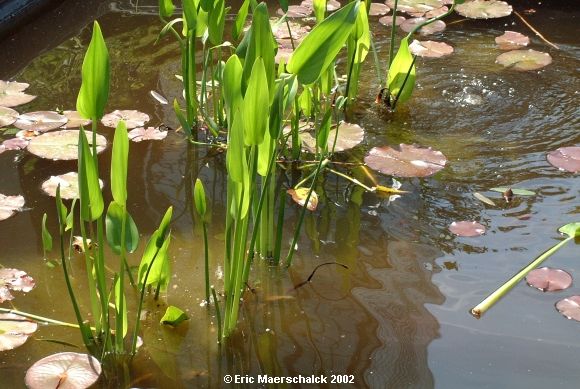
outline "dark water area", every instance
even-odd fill
[[[205,184],[212,216],[209,227],[212,281],[218,291],[222,289],[223,225],[226,196],[225,158],[218,152],[188,146],[182,134],[171,131],[165,140],[131,144],[129,168],[129,207],[143,240],[128,262],[137,266],[145,243],[170,204],[174,207],[171,252],[173,274],[169,290],[159,308],[150,300],[143,326],[144,345],[133,362],[129,383],[131,387],[164,388],[225,387],[224,374],[289,376],[342,374],[354,376],[354,383],[322,386],[388,388],[575,388],[579,386],[580,324],[562,317],[553,307],[558,299],[580,293],[576,284],[564,292],[542,293],[521,283],[505,299],[478,321],[468,311],[527,263],[561,239],[556,230],[563,224],[580,221],[580,176],[554,169],[546,160],[546,153],[560,147],[580,145],[579,7],[568,2],[512,2],[515,10],[537,9],[525,18],[561,50],[548,47],[514,16],[494,20],[457,22],[430,39],[447,42],[456,50],[450,57],[417,60],[417,85],[412,99],[392,115],[374,103],[379,83],[369,54],[359,89],[360,100],[350,119],[365,129],[365,140],[342,159],[359,162],[371,147],[407,143],[433,147],[448,156],[447,167],[430,178],[400,179],[407,194],[392,202],[328,175],[317,191],[322,201],[317,211],[307,216],[291,269],[271,267],[257,259],[250,277],[251,291],[244,297],[239,330],[228,345],[216,345],[216,319],[203,305],[203,242],[199,226],[193,223],[189,206],[190,176],[199,176]],[[28,92],[38,96],[32,103],[15,108],[20,112],[74,108],[80,83],[80,66],[90,38],[90,21],[98,16],[111,56],[111,91],[107,110],[136,109],[151,115],[148,125],[178,127],[171,106],[158,104],[148,92],[155,89],[170,101],[181,96],[179,47],[170,36],[154,45],[161,27],[153,1],[128,2],[87,1],[77,18],[68,14],[56,26],[54,18],[42,23],[43,44],[21,45],[27,38],[22,30],[0,42],[4,54],[0,60],[0,79],[30,83]],[[24,270],[36,280],[36,289],[13,300],[15,308],[74,323],[74,317],[60,267],[49,269],[43,261],[40,228],[43,212],[49,213],[49,230],[57,236],[53,199],[43,194],[39,187],[48,177],[76,170],[76,163],[43,160],[25,151],[0,154],[0,194],[25,196],[27,210],[0,223],[0,265]],[[85,352],[39,339],[54,339],[82,345],[78,334],[62,327],[43,326],[22,347],[0,353],[0,388],[23,388],[25,371],[38,359],[59,351]],[[538,71],[515,72],[494,63],[499,52],[493,39],[507,30],[522,32],[531,38],[530,48],[550,53],[554,63]],[[580,277],[579,246],[571,243],[546,263]],[[487,234],[476,238],[455,237],[447,227],[456,220],[475,220],[487,227]],[[168,303],[185,309],[191,319],[178,329],[161,328],[157,324]],[[372,28],[382,68],[387,58],[389,30],[372,18]],[[510,186],[536,191],[536,197],[518,197],[507,205],[489,187]],[[284,226],[287,251],[299,211],[288,197]],[[73,258],[75,289],[86,290],[83,258]],[[338,262],[349,267],[324,266],[307,286],[294,290],[319,263]],[[475,191],[494,198],[502,206],[490,208],[473,197]],[[108,177],[110,147],[100,157],[101,177]],[[391,177],[374,174],[380,185],[391,186]],[[99,131],[112,142],[113,130],[100,126]],[[351,173],[358,178],[363,174],[355,168]],[[19,46],[22,53],[10,55]],[[529,221],[517,218],[529,214]]]

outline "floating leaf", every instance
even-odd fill
[[[510,50],[519,49],[528,45],[530,41],[529,37],[520,33],[512,31],[505,31],[502,35],[495,38],[495,41],[498,45],[501,50]]]
[[[36,98],[36,96],[25,94],[23,91],[28,88],[29,84],[25,83],[21,83],[13,81],[4,81],[0,80],[0,106],[7,107],[12,107],[28,103],[29,102]]]
[[[453,47],[443,42],[427,41],[421,41],[415,40],[408,46],[411,53],[417,56],[424,57],[437,58],[452,54],[454,50]]]
[[[546,267],[542,267],[531,271],[526,277],[526,281],[529,286],[536,288],[544,292],[548,291],[550,292],[563,290],[569,288],[572,284],[572,276],[564,270]]]
[[[5,351],[14,349],[24,344],[30,335],[31,335],[36,331],[38,327],[37,323],[28,320],[21,316],[10,313],[0,313],[0,351]]]
[[[438,17],[448,12],[448,10],[449,10],[447,6],[442,6],[442,7],[434,9],[430,11],[423,15],[428,19]]]
[[[51,355],[38,361],[28,369],[25,379],[25,383],[29,389],[45,389],[49,388],[70,389],[83,389],[88,388],[94,384],[98,379],[101,373],[101,366],[98,360],[94,357],[90,355],[70,352],[64,352]]]
[[[14,297],[9,291],[20,291],[26,293],[31,291],[35,285],[34,279],[21,270],[8,268],[0,268],[0,303],[14,299]]]
[[[536,195],[536,193],[532,191],[524,189],[513,188],[507,187],[494,187],[496,188],[491,188],[490,191],[496,191],[494,192],[504,193],[510,189],[511,189],[512,193],[516,195],[523,196],[532,196]]]
[[[8,218],[18,212],[22,211],[22,207],[24,206],[25,202],[24,197],[20,195],[14,196],[7,196],[0,193],[0,221]]]
[[[577,223],[570,223],[563,226],[558,229],[558,231],[570,237],[576,237],[574,238],[580,237],[580,222],[575,222]]]
[[[536,70],[544,67],[548,65],[552,62],[552,57],[547,53],[541,52],[530,49],[528,50],[513,50],[499,55],[496,59],[496,63],[503,65],[504,67],[508,67],[520,71]]]
[[[392,15],[390,15],[382,17],[378,20],[380,24],[387,26],[392,26]],[[406,19],[405,17],[401,16],[396,16],[395,21],[395,25],[398,26],[402,24]]]
[[[11,108],[0,106],[0,127],[3,127],[8,126],[14,123],[17,119],[19,115],[19,113]]]
[[[146,128],[141,127],[131,130],[128,134],[129,139],[135,142],[140,142],[146,140],[160,140],[164,139],[167,135],[169,131],[163,131],[158,127],[148,127]]]
[[[102,124],[108,127],[116,128],[120,120],[124,121],[127,129],[130,129],[138,127],[143,127],[150,119],[148,115],[139,111],[135,110],[116,110],[112,112],[103,116],[101,120]]]
[[[306,7],[299,5],[293,5],[288,7],[288,11],[286,12],[286,16],[290,18],[304,18],[312,15],[313,11],[313,9],[308,7]],[[282,9],[278,9],[277,14],[281,16],[285,14],[285,13]]]
[[[462,221],[458,222],[452,222],[450,226],[449,225],[449,230],[454,234],[458,236],[465,237],[472,237],[479,236],[484,234],[486,230],[484,226],[474,221]]]
[[[446,24],[442,20],[437,20],[433,22],[420,28],[418,32],[423,35],[428,35],[443,31],[446,27]],[[428,20],[422,17],[417,18],[411,18],[404,21],[400,26],[401,29],[406,32],[410,32],[414,30],[416,26],[418,26]]]
[[[272,31],[276,40],[280,43],[281,40],[284,43],[291,38],[293,39],[295,43],[299,43],[308,33],[311,29],[310,26],[297,23],[293,21],[287,21],[290,28],[290,32],[286,23],[281,24],[275,23],[277,24],[272,25]]]
[[[35,131],[20,130],[14,135],[18,138],[29,140],[41,134]]]
[[[399,149],[392,148],[388,146],[372,148],[364,160],[369,167],[382,173],[400,177],[425,177],[433,174],[444,168],[447,161],[446,157],[439,151],[434,150],[430,148],[424,148],[414,145],[400,144]]]
[[[298,189],[288,189],[287,192],[291,195],[293,200],[298,204],[303,207],[304,207],[308,194],[310,190],[309,188],[300,188]],[[318,195],[313,190],[308,202],[307,208],[310,212],[316,210],[318,203]]]
[[[63,129],[78,128],[81,126],[87,126],[91,124],[91,119],[84,119],[77,110],[72,111],[68,111],[63,111],[63,115],[68,119],[67,123],[62,126]]]
[[[336,0],[323,0],[326,5],[326,9],[328,12],[332,12],[338,10],[341,6],[340,2]],[[300,5],[304,7],[314,8],[313,1],[314,0],[303,0]]]
[[[61,175],[52,176],[47,180],[42,183],[42,190],[48,195],[52,197],[56,197],[56,189],[60,184],[60,195],[62,199],[71,199],[78,198],[78,172],[69,172]],[[103,181],[99,180],[100,187],[103,188]]]
[[[561,170],[566,171],[573,173],[577,173],[580,172],[580,146],[573,146],[569,147],[562,147],[548,153],[547,158],[548,162],[553,166]]]
[[[150,93],[153,98],[161,104],[163,105],[167,105],[168,103],[167,99],[164,97],[159,93],[153,90],[151,90]]]
[[[458,4],[455,9],[457,13],[465,17],[475,19],[482,19],[497,18],[507,16],[512,13],[512,6],[503,1],[491,0],[474,0],[472,1],[467,1],[462,4]]]
[[[55,160],[74,160],[78,158],[78,144],[79,130],[62,130],[60,131],[44,133],[32,139],[27,148],[29,152],[39,157]],[[106,138],[101,135],[97,134],[97,152],[100,153],[106,148],[107,143]],[[89,136],[88,143],[92,144],[92,136]]]
[[[475,198],[487,204],[492,206],[496,206],[496,205],[492,200],[485,196],[480,193],[476,192],[472,194]]]
[[[368,15],[371,16],[377,16],[386,15],[390,10],[390,8],[386,5],[382,3],[371,3],[370,6]]]
[[[327,141],[328,150],[331,151],[336,137],[336,145],[334,149],[335,152],[342,152],[353,148],[362,142],[364,137],[364,130],[356,124],[341,122],[338,128],[338,136],[337,133],[336,127],[330,130]],[[301,139],[305,148],[312,153],[316,153],[316,141],[314,137],[306,132],[301,134]]]
[[[555,306],[558,311],[567,318],[577,321],[580,321],[580,296],[576,295],[562,299],[558,301]]]
[[[49,131],[61,127],[67,123],[67,119],[65,116],[52,111],[38,111],[23,114],[19,116],[18,120],[14,124],[15,127],[23,130],[43,132]]]
[[[125,225],[125,250],[130,253],[135,251],[139,242],[139,233],[136,225],[130,214],[114,201],[112,201],[109,205],[106,216],[105,222],[107,243],[117,255],[121,254],[123,219],[123,213],[126,212]]]
[[[443,2],[439,0],[399,0],[397,3],[397,11],[412,14],[424,14],[435,9],[439,8],[443,6]],[[391,9],[395,8],[394,0],[389,0],[385,2]]]
[[[184,321],[189,320],[189,317],[180,309],[174,306],[168,306],[164,315],[160,321],[161,324],[169,325],[174,327],[178,325]]]
[[[29,142],[26,138],[17,137],[15,138],[9,139],[2,142],[2,147],[6,150],[20,150],[25,148],[28,146]]]

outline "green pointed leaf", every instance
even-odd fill
[[[268,173],[270,161],[275,148],[275,143],[273,142],[269,131],[266,131],[263,142],[258,146],[258,157],[257,172],[263,177],[267,177]]]
[[[122,337],[125,338],[127,334],[128,327],[127,303],[124,292],[120,289],[120,277],[125,275],[121,275],[118,277],[116,277],[115,284],[115,302],[116,316],[117,324],[118,328],[121,327],[122,333]],[[121,321],[121,323],[118,322]]]
[[[72,229],[74,224],[74,210],[76,205],[77,199],[78,198],[74,198],[72,202],[71,208],[70,211],[66,217],[66,222],[65,231],[68,231]]]
[[[324,20],[326,13],[327,0],[313,0],[312,3],[315,16],[317,23],[319,23]]]
[[[269,107],[269,94],[268,81],[266,75],[263,58],[259,57],[255,61],[248,83],[248,88],[244,97],[243,108],[244,138],[245,144],[249,146],[254,145],[259,145],[263,141],[269,120],[266,107]]]
[[[510,189],[512,190],[513,194],[521,196],[532,196],[536,195],[536,193],[532,191],[524,189],[513,188],[505,187],[494,187],[496,188],[491,188],[490,191],[494,191],[496,192],[503,193]]]
[[[234,54],[228,60],[225,65],[223,76],[223,94],[227,118],[229,127],[232,128],[233,113],[240,108],[243,101],[241,86],[241,82],[243,70],[241,62],[238,56]]]
[[[277,139],[281,131],[283,125],[284,107],[284,92],[286,85],[286,79],[282,79],[277,81],[277,87],[275,95],[272,103],[270,107],[269,120],[269,133],[271,138]]]
[[[43,215],[42,224],[42,228],[41,233],[42,237],[43,251],[46,252],[52,250],[53,244],[52,237],[46,226],[47,216],[46,212]]]
[[[167,18],[171,17],[175,9],[175,7],[172,0],[159,0],[159,15],[163,18],[167,19]]]
[[[57,217],[58,217],[59,226],[64,228],[66,224],[67,214],[67,210],[66,206],[62,203],[62,199],[60,193],[60,182],[57,187],[56,194],[55,198],[56,198]]]
[[[258,58],[262,58],[265,73],[268,87],[273,86],[275,79],[275,57],[277,48],[277,44],[273,35],[267,7],[266,3],[262,2],[254,9],[251,27],[247,34],[247,47],[243,56],[244,60],[243,71],[243,91],[249,88],[249,79],[253,70],[255,63]]]
[[[570,237],[574,237],[575,238],[580,237],[580,222],[576,222],[574,223],[570,223],[560,227],[558,231]]]
[[[104,204],[95,162],[91,153],[89,145],[84,131],[81,126],[79,133],[78,150],[78,170],[79,196],[81,207],[81,216],[84,221],[93,221],[100,217],[104,209]]]
[[[121,205],[125,205],[127,198],[127,172],[128,166],[129,140],[125,123],[122,119],[116,127],[112,149],[111,166],[111,170],[110,174],[111,180],[111,190],[114,201]]]
[[[108,99],[110,70],[108,51],[98,22],[95,21],[93,29],[92,38],[84,58],[82,68],[82,84],[77,99],[76,109],[85,118],[97,120],[103,116],[105,107]]]
[[[288,11],[288,5],[289,5],[287,0],[279,0],[279,2],[280,6],[284,13],[287,13]]]
[[[388,72],[387,83],[388,89],[393,100],[399,95],[397,102],[402,103],[408,100],[411,96],[415,82],[415,66],[413,64],[414,59],[409,49],[408,38],[406,37],[401,40],[400,46]]]
[[[194,202],[197,212],[203,219],[206,213],[206,197],[204,187],[202,182],[198,177],[194,186]]]
[[[184,321],[189,320],[189,317],[180,309],[174,306],[168,306],[164,315],[160,321],[161,324],[170,325],[174,327],[178,325]]]
[[[156,231],[151,237],[145,249],[139,269],[139,287],[146,285],[160,285],[162,291],[166,290],[171,276],[170,265],[167,253],[171,238],[169,234],[164,240],[161,247],[156,247],[156,242],[160,240],[161,235],[159,231]],[[150,263],[151,265],[151,269],[146,280],[145,279]]]
[[[107,212],[105,221],[107,242],[112,249],[117,255],[121,255],[121,243],[123,214],[126,212],[121,205],[113,201],[109,205]],[[139,235],[137,227],[131,216],[127,211],[125,223],[125,250],[130,253],[135,251],[139,242]]]
[[[182,129],[188,137],[192,136],[191,127],[188,122],[185,116],[182,112],[178,102],[175,98],[173,104],[174,111],[182,128]]]
[[[354,59],[354,63],[358,64],[362,63],[365,59],[369,51],[370,45],[370,30],[366,8],[363,2],[359,8],[359,10],[354,28],[351,34],[352,38],[355,42],[356,52]]]
[[[229,177],[234,182],[242,183],[244,172],[245,170],[247,173],[248,168],[244,148],[244,133],[243,118],[240,109],[237,109],[233,117],[233,123],[231,123],[228,133],[228,147],[226,157],[226,164]]]
[[[161,248],[164,242],[168,235],[168,231],[169,225],[171,221],[173,208],[169,207],[164,215],[163,219],[160,223],[158,230],[160,234],[156,242],[156,247]]]
[[[355,1],[348,4],[324,20],[311,31],[295,50],[288,63],[287,68],[289,72],[297,75],[299,81],[303,84],[310,84],[316,81],[327,68],[334,60],[345,43],[356,22],[360,1]]]
[[[210,10],[206,10],[209,12],[208,19],[208,28],[209,38],[210,42],[214,45],[218,45],[222,42],[225,22],[225,18],[227,13],[224,3],[224,0],[217,0],[213,6]]]
[[[184,17],[184,36],[187,35],[187,31],[191,30],[196,28],[197,20],[197,12],[196,5],[197,7],[197,2],[193,0],[182,0],[182,6]]]
[[[234,40],[238,40],[240,35],[242,31],[247,18],[249,6],[250,4],[250,0],[245,0],[241,6],[237,14],[232,31],[232,36]]]

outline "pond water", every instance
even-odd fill
[[[360,101],[350,119],[366,130],[364,142],[344,160],[360,161],[370,147],[412,142],[443,151],[449,164],[437,175],[422,179],[400,179],[407,194],[390,203],[374,194],[365,194],[330,175],[326,177],[319,211],[308,215],[292,267],[287,270],[256,262],[249,282],[254,291],[245,296],[238,333],[226,347],[217,348],[215,317],[203,307],[203,245],[199,228],[194,228],[188,204],[190,177],[199,175],[205,183],[212,215],[210,226],[211,269],[217,269],[223,254],[223,225],[226,184],[224,155],[204,148],[189,148],[181,133],[171,132],[165,140],[130,144],[129,207],[144,241],[128,261],[138,265],[145,239],[153,232],[168,205],[174,205],[171,252],[173,276],[167,296],[158,308],[150,301],[143,329],[144,346],[133,362],[128,384],[133,387],[223,387],[224,374],[296,376],[341,374],[354,375],[354,384],[340,387],[407,388],[505,388],[578,387],[579,324],[556,313],[554,303],[562,297],[580,293],[578,285],[560,293],[542,293],[522,283],[480,320],[473,319],[468,310],[531,260],[560,239],[557,227],[580,219],[580,176],[558,170],[546,162],[546,153],[559,147],[580,145],[578,7],[558,3],[552,6],[533,3],[514,5],[517,10],[533,7],[538,11],[525,17],[561,50],[550,49],[515,17],[454,23],[434,38],[453,44],[456,53],[442,59],[418,59],[418,85],[411,100],[392,115],[374,104],[378,83],[370,56],[362,77]],[[56,235],[53,199],[41,193],[40,184],[50,176],[76,170],[75,162],[50,162],[23,151],[0,154],[0,193],[25,196],[27,210],[0,223],[0,265],[24,270],[36,280],[37,287],[26,295],[18,295],[12,304],[20,310],[73,322],[74,318],[60,267],[49,269],[42,259],[40,228],[43,212],[49,213],[49,229]],[[171,100],[182,93],[174,75],[180,72],[178,47],[170,37],[154,45],[161,24],[144,1],[136,13],[131,3],[103,1],[97,12],[111,54],[112,74],[108,109],[137,109],[151,115],[151,125],[177,126],[171,107],[159,105],[148,93],[154,89]],[[74,109],[80,78],[80,65],[90,37],[90,27],[83,27],[44,52],[34,52],[32,61],[0,68],[0,78],[27,82],[38,99],[16,110]],[[22,347],[0,354],[0,387],[22,388],[25,371],[38,359],[58,351],[83,351],[78,333],[59,327],[45,326]],[[493,63],[499,52],[493,40],[507,28],[531,36],[531,48],[551,53],[553,63],[540,71],[516,72]],[[536,191],[536,197],[518,197],[511,203],[492,208],[473,198],[473,191],[495,196],[488,189],[495,186],[512,186]],[[578,245],[570,244],[547,263],[580,277]],[[192,319],[174,331],[156,325],[167,303],[184,308]],[[487,234],[476,238],[455,237],[447,228],[455,220],[475,220],[487,227]],[[387,29],[372,20],[378,52],[383,64],[388,50]],[[284,236],[290,239],[299,211],[288,198]],[[306,279],[316,265],[336,261],[349,267],[327,266],[317,272],[312,282],[295,291],[292,287]],[[74,257],[75,289],[85,290],[82,258]],[[108,177],[109,149],[100,156],[102,177]],[[59,340],[79,345],[78,349],[40,340]],[[375,173],[380,184],[391,185],[391,178]],[[100,127],[100,132],[112,141],[113,130]],[[220,291],[224,283],[212,273],[212,281]]]

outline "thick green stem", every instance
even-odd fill
[[[207,227],[205,221],[202,221],[202,225],[204,242],[204,253],[205,275],[205,288],[207,305],[209,308],[210,300],[210,293],[209,270],[209,253],[208,240]]]

